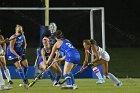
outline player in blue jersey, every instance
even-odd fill
[[[42,40],[43,46],[44,46],[41,50],[41,54],[39,55],[42,55],[38,57],[38,62],[39,68],[41,68],[44,72],[46,69],[46,63],[45,65],[46,61],[50,55],[52,50],[51,47],[50,40],[46,37],[45,36]],[[60,67],[59,66],[57,62],[55,62],[52,66],[50,69],[52,70],[52,72],[49,70],[48,72],[47,70],[47,73],[52,81],[53,82],[53,86],[60,86],[58,83],[59,79],[60,80],[62,72]],[[58,58],[58,52],[54,53],[56,54],[54,58],[55,59],[56,59],[55,61],[56,61],[58,60],[56,58]],[[52,73],[53,72],[55,75],[52,74]],[[53,61],[52,59],[51,63]]]
[[[23,81],[23,85],[29,84],[28,83],[27,75],[28,69],[28,62],[25,56],[25,51],[27,46],[26,39],[24,35],[23,28],[21,25],[16,25],[15,30],[15,34],[10,37],[10,39],[13,38],[18,35],[21,34],[20,36],[10,41],[9,45],[8,43],[7,52],[6,50],[8,59],[9,60],[13,61],[15,66],[16,66],[18,72]],[[24,69],[21,68],[23,67]]]
[[[77,89],[77,85],[75,84],[75,80],[73,74],[71,72],[74,67],[77,66],[77,65],[80,61],[80,55],[76,48],[71,44],[71,42],[63,37],[62,31],[59,30],[54,33],[54,37],[57,41],[54,45],[52,49],[51,55],[49,57],[46,63],[47,64],[49,64],[50,63],[52,59],[55,54],[56,51],[59,50],[63,51],[65,54],[65,58],[66,56],[65,61],[64,70],[63,75],[66,81],[66,85],[60,88],[65,89]]]

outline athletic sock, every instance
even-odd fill
[[[116,84],[120,83],[120,82],[113,74],[109,73],[108,73],[107,77],[110,79]]]
[[[8,82],[11,80],[11,75],[10,77],[9,69],[6,68],[4,71],[4,73],[6,77]]]
[[[5,85],[5,83],[2,75],[1,68],[0,69],[0,86],[3,85]]]
[[[25,81],[26,79],[24,73],[22,69],[18,69],[18,72],[22,80]]]
[[[71,78],[72,85],[76,84],[75,83],[75,80],[72,72],[70,72],[69,75]]]
[[[95,67],[92,69],[94,73],[95,73],[98,78],[99,79],[103,79],[101,74],[98,68],[96,67]]]
[[[66,81],[66,85],[72,85],[71,78],[69,75],[70,74],[64,74],[64,77],[65,79],[68,78]]]
[[[60,80],[61,76],[60,75],[56,75],[55,80],[57,82]]]
[[[52,82],[56,79],[55,78],[53,74],[49,69],[47,72],[47,73]]]
[[[28,68],[29,67],[24,67],[24,72],[25,78],[27,78]]]

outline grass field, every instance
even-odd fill
[[[14,81],[14,85],[12,86],[15,87],[11,90],[0,91],[0,93],[140,93],[140,79],[136,78],[138,79],[130,78],[126,78],[128,79],[119,79],[123,82],[123,86],[119,87],[115,87],[112,81],[111,81],[107,79],[106,82],[106,83],[98,85],[94,82],[96,82],[96,79],[76,79],[76,83],[77,83],[79,89],[75,90],[61,90],[60,87],[56,87],[52,86],[52,84],[50,80],[48,78],[47,80],[45,79],[39,81],[32,87],[27,90],[22,87],[20,87],[18,86],[21,81],[22,80],[16,79],[12,80]]]

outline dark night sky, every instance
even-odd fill
[[[140,41],[139,43],[140,37],[139,27],[140,18],[140,14],[139,7],[140,1],[138,0],[128,1],[130,0],[50,0],[50,7],[97,7],[101,6],[105,7],[105,14],[106,38],[106,42],[108,47],[139,47],[140,45]],[[37,30],[39,29],[38,25],[43,24],[42,19],[43,21],[43,13],[41,12],[36,13],[32,12],[22,12],[20,15],[20,16],[25,13],[27,16],[25,19],[27,20],[21,20],[19,19],[23,17],[16,18],[16,19],[15,23],[10,23],[12,24],[14,24],[11,28],[11,30],[16,23],[16,22],[20,22],[25,25],[25,30],[29,28],[32,30]],[[0,0],[0,6],[3,7],[40,7],[44,6],[43,4],[43,0]],[[77,26],[77,29],[73,27],[74,25],[74,21],[69,21],[73,25],[67,27],[68,31],[63,33],[66,34],[70,34],[65,36],[72,39],[72,41],[78,42],[82,42],[75,40],[75,36],[79,35],[80,38],[78,39],[88,38],[89,36],[89,34],[85,33],[82,35],[83,32],[76,32],[75,34],[69,35],[72,33],[68,30],[71,28],[73,28],[75,30],[80,30],[82,31],[87,29],[88,31],[89,29],[90,28],[86,27],[79,29]],[[62,20],[61,23],[59,19],[57,16],[59,14],[55,13],[50,13],[51,18],[50,16],[50,21],[56,21],[56,23],[60,23],[58,25],[62,30],[66,30],[67,29],[62,26],[68,26],[66,24],[66,20]],[[10,28],[5,28],[8,24],[7,25],[7,21],[9,24],[9,20],[6,16],[10,16],[8,14],[5,15],[5,17],[2,18],[3,14],[2,10],[0,13],[1,19],[0,26],[1,24],[1,29],[6,31]],[[33,34],[31,35],[35,38],[39,38],[38,32],[38,34],[34,34],[31,32],[26,32],[29,34]],[[78,16],[78,13],[74,15],[71,11],[71,15],[74,16]],[[3,34],[5,34],[9,36],[11,33],[8,34],[8,33],[3,32]],[[84,18],[81,20],[85,20],[85,23],[88,18]],[[84,16],[88,16],[88,14],[84,13],[86,14],[81,14]],[[2,21],[6,21],[6,20],[1,21],[4,18],[8,20],[5,22]],[[9,12],[11,18],[13,16],[14,16],[15,12],[12,16]],[[25,21],[29,21],[29,24],[27,24]],[[80,26],[84,26],[84,24],[79,24]],[[31,24],[32,26],[33,24],[34,28],[30,27]],[[65,16],[70,16],[67,14],[65,14]],[[51,16],[52,14],[54,17]],[[31,38],[26,37],[29,39]],[[15,20],[10,20],[13,21]]]

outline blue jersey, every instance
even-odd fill
[[[47,51],[46,48],[41,48],[45,51],[45,55],[46,59],[48,59],[52,51],[53,50]],[[43,59],[41,55],[41,49],[39,54],[40,54],[38,61],[39,66],[42,61],[43,63]]]
[[[72,45],[70,41],[66,39],[61,39],[63,42],[59,49],[60,51],[65,52],[63,53],[67,56],[66,57],[65,61],[68,62],[72,63],[77,64],[80,62],[80,55],[76,48]]]
[[[14,45],[14,49],[16,53],[20,56],[22,56],[23,55],[24,47],[23,48],[24,44],[24,36],[22,35],[18,37],[17,37]],[[7,47],[7,52],[6,50],[7,54],[8,60],[11,60],[17,58],[17,56],[12,53],[11,54],[10,47],[10,42]]]
[[[65,56],[65,53],[63,51],[59,50],[59,55],[60,53],[59,57],[61,57]]]

